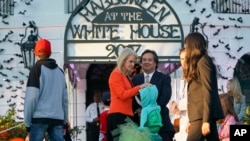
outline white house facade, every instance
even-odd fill
[[[94,72],[103,72],[110,72],[107,68],[113,68],[115,64],[115,60],[122,48],[127,47],[133,48],[139,55],[146,49],[151,49],[156,51],[160,58],[160,65],[158,69],[164,73],[169,73],[172,79],[173,99],[178,92],[181,71],[176,68],[179,60],[178,55],[179,49],[183,47],[183,40],[187,34],[194,30],[202,33],[207,37],[209,54],[213,57],[218,69],[218,83],[219,93],[227,92],[226,87],[227,80],[236,75],[237,66],[250,66],[250,47],[249,43],[250,39],[250,2],[246,0],[168,0],[164,1],[160,0],[69,0],[4,0],[0,2],[0,77],[0,115],[4,115],[11,105],[16,105],[17,111],[22,111],[27,79],[29,71],[24,65],[20,47],[21,40],[25,35],[25,29],[30,23],[34,23],[38,29],[39,38],[45,38],[50,40],[52,44],[52,54],[51,58],[55,59],[60,67],[65,69],[65,76],[68,82],[69,104],[69,117],[72,126],[79,126],[83,127],[83,131],[76,139],[85,141],[86,137],[85,132],[85,124],[84,115],[86,107],[91,101],[92,97],[91,93],[94,88],[99,89],[98,83],[105,85],[106,81],[101,83],[99,79],[95,79],[94,75],[108,78],[108,74],[94,74]],[[244,77],[245,94],[247,98],[247,102],[250,103],[250,75],[249,70],[242,72],[237,71],[237,74]],[[22,121],[23,116],[23,112],[17,112],[17,120]],[[197,23],[192,27],[195,19]],[[105,69],[104,65],[110,65]],[[24,42],[28,39],[24,37]],[[27,36],[31,33],[27,32]]]

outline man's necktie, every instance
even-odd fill
[[[96,103],[97,107],[96,106],[97,110],[97,115],[99,119],[100,115],[99,103]],[[97,126],[99,126],[99,122],[97,122]]]
[[[100,114],[99,103],[96,103],[97,107],[97,115],[99,118]]]
[[[148,73],[145,77],[145,82],[147,83],[151,82],[149,80],[149,76]]]

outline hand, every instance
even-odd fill
[[[190,123],[188,121],[186,128],[186,133],[188,133],[190,128]]]
[[[210,132],[210,124],[208,122],[204,122],[202,125],[202,134],[205,136],[209,134]]]
[[[140,87],[142,89],[151,85],[153,84],[149,83],[143,83],[145,84],[141,84]]]
[[[173,114],[178,115],[179,114],[179,110],[177,102],[173,101],[172,100],[170,107],[170,112]]]
[[[29,132],[26,136],[25,141],[29,141]]]
[[[93,119],[93,122],[97,122],[95,123],[99,122],[99,118],[97,117]]]
[[[141,113],[141,108],[140,108],[136,109],[137,110],[133,113],[135,114],[138,114],[139,117]]]

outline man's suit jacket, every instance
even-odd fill
[[[202,120],[203,122],[207,122],[212,119],[216,119],[215,120],[224,118],[224,114],[223,113],[222,108],[219,97],[218,90],[217,81],[216,68],[212,61],[212,59],[208,57],[202,57],[198,62],[197,66],[198,74],[197,79],[195,80],[191,80],[188,84],[188,114],[190,122],[198,120]]]
[[[157,71],[155,71],[151,78],[150,83],[156,85],[159,95],[158,94],[157,104],[161,107],[161,111],[163,126],[160,131],[159,133],[163,138],[164,140],[166,135],[169,136],[170,132],[172,133],[174,130],[174,128],[171,122],[169,115],[169,110],[166,106],[168,103],[171,97],[172,92],[171,85],[171,80],[170,76]],[[132,80],[133,84],[136,85],[143,84],[145,80],[143,72],[139,74],[135,75]],[[140,106],[134,102],[134,109],[135,109]]]

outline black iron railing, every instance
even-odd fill
[[[240,14],[249,14],[250,12],[250,0],[216,0],[212,1],[212,6],[215,12],[218,13],[223,13]]]
[[[0,0],[0,16],[14,15],[14,4],[15,6],[14,0]]]
[[[67,13],[72,13],[79,4],[83,1],[88,1],[86,0],[68,0],[67,9]]]

